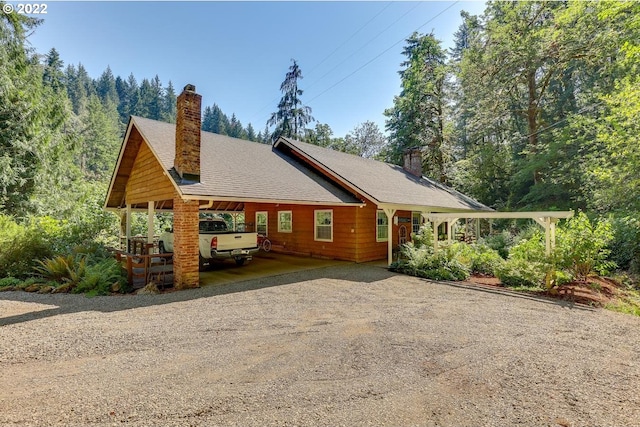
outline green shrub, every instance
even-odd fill
[[[126,274],[119,262],[112,258],[107,258],[87,267],[85,273],[78,284],[73,291],[75,293],[85,293],[89,296],[100,295],[107,295],[112,292],[112,288],[117,284],[116,288],[121,292],[125,292],[129,289],[126,288],[127,281]]]
[[[479,274],[496,276],[497,269],[504,265],[505,261],[498,251],[493,249],[486,245],[482,244],[469,245],[472,249],[472,253],[470,269],[472,273]]]
[[[507,261],[496,269],[496,275],[500,280],[503,285],[510,287],[523,287],[534,288],[543,285],[547,270],[546,265],[538,262],[533,262],[520,258],[509,258]]]
[[[503,259],[507,259],[509,254],[509,249],[513,246],[514,242],[513,237],[509,231],[505,230],[502,232],[488,236],[482,239],[480,243],[483,243],[490,248],[498,252]]]
[[[613,237],[608,247],[611,251],[610,258],[620,269],[627,270],[635,274],[640,273],[640,222],[637,218],[628,216],[629,217],[611,217],[610,221],[613,233]]]
[[[35,267],[35,272],[42,277],[48,280],[71,285],[72,287],[80,283],[86,272],[86,261],[85,257],[70,255],[65,256],[59,255],[52,258],[38,261],[39,266]]]
[[[575,278],[584,279],[593,272],[603,275],[608,273],[616,265],[608,259],[611,252],[609,245],[613,239],[613,230],[610,222],[606,220],[601,220],[594,225],[584,213],[580,213],[566,221],[557,231],[556,248],[554,252],[554,259],[556,267],[569,271]]]
[[[518,242],[510,249],[509,259],[515,259],[544,264],[548,264],[551,262],[546,255],[545,240],[545,235],[538,229],[531,229],[524,234],[518,237]]]
[[[22,281],[20,279],[13,277],[6,277],[1,279],[0,280],[0,289],[19,285]]]
[[[33,268],[36,264],[37,260],[46,258],[52,254],[52,250],[51,245],[47,242],[44,234],[38,229],[32,226],[19,224],[8,216],[0,215],[0,277],[9,277],[26,278],[32,272]]]
[[[518,237],[518,241],[511,249],[508,259],[500,265],[496,266],[495,275],[499,278],[503,285],[511,287],[539,287],[544,283],[548,272],[552,271],[552,265],[545,253],[545,239],[543,234],[537,229],[528,229]]]
[[[403,260],[393,264],[390,268],[395,271],[419,277],[435,280],[466,280],[469,276],[469,268],[459,258],[459,249],[454,245],[448,246],[443,244],[435,254],[431,247],[418,247],[412,243],[409,243],[402,248]]]

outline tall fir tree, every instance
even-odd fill
[[[301,70],[296,61],[292,59],[293,64],[289,68],[284,80],[280,87],[283,96],[278,104],[278,111],[273,113],[267,123],[268,126],[275,126],[275,130],[270,137],[274,140],[281,136],[297,139],[304,139],[306,132],[306,126],[315,120],[311,115],[311,108],[302,104],[301,97],[303,90],[299,88],[298,81],[303,78]]]
[[[418,147],[423,151],[423,171],[425,175],[439,182],[447,183],[450,160],[450,148],[445,133],[445,110],[447,102],[444,90],[445,80],[447,76],[446,55],[440,43],[432,34],[426,35],[414,33],[406,40],[407,44],[403,50],[406,60],[400,65],[404,68],[400,71],[402,90],[400,95],[394,98],[394,106],[384,112],[387,119],[386,126],[390,134],[390,144],[387,148],[387,160],[396,163],[400,163],[404,149]]]

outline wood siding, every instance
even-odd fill
[[[387,259],[388,245],[386,241],[382,242],[376,242],[376,213],[378,209],[375,204],[369,203],[364,207],[340,207],[322,206],[258,204],[254,203],[245,203],[245,221],[249,230],[255,230],[256,212],[268,212],[268,236],[274,246],[274,250],[279,251],[304,255],[360,262],[364,262]],[[314,210],[333,210],[333,242],[315,241]],[[292,233],[278,232],[278,211],[292,211]],[[392,231],[393,247],[397,248],[399,227],[404,224],[394,225],[392,220]],[[410,212],[399,211],[396,215],[403,217],[410,217]],[[408,238],[411,232],[411,224],[406,224]]]
[[[136,156],[126,189],[126,202],[129,204],[145,203],[149,201],[171,200],[173,197],[174,188],[170,180],[165,174],[161,166],[146,143],[143,141]]]
[[[357,261],[356,252],[356,207],[341,207],[323,206],[245,203],[245,220],[249,229],[255,229],[255,212],[268,212],[268,236],[274,246],[274,250],[312,256],[343,260]],[[333,242],[315,241],[315,219],[314,210],[333,210]],[[292,233],[278,232],[278,211],[292,211]]]

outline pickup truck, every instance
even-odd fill
[[[241,266],[247,261],[252,260],[252,255],[259,251],[257,233],[253,232],[235,232],[228,229],[226,222],[222,219],[203,219],[199,221],[199,240],[200,268],[202,269],[213,260],[217,260],[234,259],[237,265]],[[173,245],[174,239],[173,230],[169,229],[160,236],[158,244],[160,253],[168,253],[173,252]]]

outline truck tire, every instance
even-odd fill
[[[203,256],[199,254],[199,270],[201,271],[205,271],[210,265],[210,264]]]
[[[238,267],[239,266],[243,266],[246,260],[246,258],[236,258],[235,261]]]

